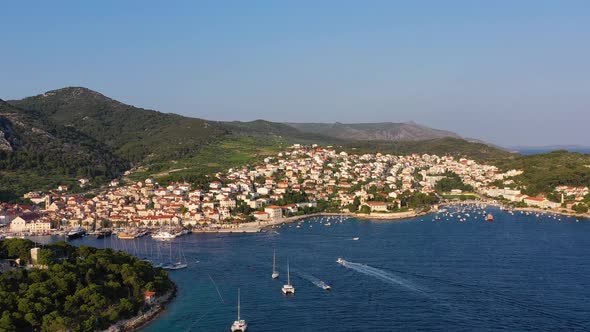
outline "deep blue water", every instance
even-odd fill
[[[175,240],[175,247],[182,246],[190,265],[188,269],[170,272],[179,289],[178,297],[159,318],[144,328],[142,332],[163,331],[228,331],[236,315],[237,287],[242,289],[242,317],[249,322],[249,331],[489,331],[590,331],[590,221],[564,217],[559,221],[553,218],[510,214],[490,208],[496,218],[493,223],[484,222],[481,216],[474,220],[472,211],[468,222],[459,222],[453,218],[433,222],[431,216],[403,221],[386,222],[349,219],[341,223],[332,221],[332,227],[323,226],[318,218],[306,220],[299,229],[293,223],[261,234],[188,235]],[[142,255],[152,247],[150,238],[127,242],[124,248]],[[286,259],[290,261],[292,282],[296,289],[296,295],[285,297],[280,290],[286,279]],[[123,248],[120,240],[99,240],[90,237],[72,242],[100,247],[113,245]],[[271,278],[273,248],[277,249],[277,262],[281,275],[278,281]],[[332,292],[321,289],[308,280],[311,275],[332,285]],[[335,263],[339,256],[352,263],[347,267]]]

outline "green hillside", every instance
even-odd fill
[[[401,141],[397,142],[381,141],[370,141],[350,142],[343,145],[346,149],[352,151],[374,153],[378,152],[396,154],[410,154],[415,153],[424,154],[451,155],[459,157],[467,157],[479,160],[501,159],[514,157],[514,155],[506,151],[481,143],[468,142],[462,139],[448,137],[446,138],[418,141]]]
[[[7,200],[31,190],[53,188],[61,184],[74,184],[77,178],[91,178],[98,182],[115,177],[129,166],[127,162],[103,148],[101,144],[92,138],[72,128],[48,123],[41,114],[33,112],[27,112],[12,106],[5,102],[0,100],[0,136],[4,142],[3,149],[0,149],[0,200]]]
[[[540,193],[547,193],[553,191],[556,186],[560,185],[583,186],[590,186],[590,154],[586,154],[571,152],[562,150],[549,153],[532,155],[518,155],[513,158],[493,160],[493,164],[497,165],[503,171],[514,169],[524,170],[524,173],[514,178],[517,185],[524,187],[523,192],[530,195],[536,195]]]
[[[200,119],[190,118],[174,114],[168,114],[127,105],[107,97],[97,92],[84,88],[72,87],[47,92],[47,93],[11,102],[14,105],[27,110],[37,111],[45,116],[55,124],[72,127],[102,143],[108,148],[121,157],[134,162],[138,162],[146,160],[165,160],[171,158],[177,158],[197,151],[204,145],[227,133],[227,130],[218,124]]]

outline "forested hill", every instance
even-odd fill
[[[147,159],[162,160],[169,158],[177,158],[197,151],[203,146],[228,133],[226,129],[214,122],[172,114],[163,113],[127,105],[107,97],[97,92],[81,87],[70,87],[47,92],[43,94],[15,101],[10,101],[11,104],[26,110],[37,111],[54,123],[65,126],[75,128],[105,145],[120,157],[136,162],[143,161]]]
[[[27,266],[31,259],[30,251],[35,245],[32,241],[21,239],[0,240],[0,259],[20,259],[21,267],[7,268],[0,275],[0,331],[93,331],[104,330],[120,320],[135,316],[144,305],[144,291],[155,291],[157,296],[163,295],[174,287],[165,271],[155,268],[150,264],[121,251],[115,252],[111,249],[98,249],[85,246],[75,247],[68,244],[63,241],[41,246],[37,265]]]
[[[63,179],[90,178],[99,181],[109,179],[117,176],[125,169],[129,167],[128,163],[110,152],[94,139],[78,131],[74,128],[51,123],[45,119],[43,115],[33,111],[25,111],[0,100],[0,201],[10,199],[26,190],[30,190],[65,184]]]
[[[516,169],[524,171],[524,173],[516,177],[513,185],[523,189],[523,192],[529,195],[534,195],[552,192],[556,186],[562,185],[577,186],[586,186],[590,187],[590,154],[577,153],[561,150],[548,153],[523,156],[519,155],[513,158],[492,160],[491,162],[499,167],[504,171],[512,169]]]
[[[446,138],[461,138],[458,134],[448,131],[431,128],[417,124],[413,122],[397,123],[390,122],[374,123],[362,123],[348,124],[336,122],[332,124],[328,123],[288,123],[288,125],[305,133],[321,134],[327,136],[345,140],[364,141],[392,141],[396,142],[403,141],[419,141]]]

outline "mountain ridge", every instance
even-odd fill
[[[303,132],[310,133],[321,134],[340,139],[347,139],[357,141],[375,140],[384,141],[414,141],[427,140],[447,137],[458,138],[462,138],[461,136],[450,131],[431,128],[412,122],[382,122],[360,123],[343,123],[339,122],[331,123],[285,123]]]

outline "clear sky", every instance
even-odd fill
[[[393,122],[412,121],[507,146],[567,144],[590,145],[590,1],[560,0],[371,1],[303,1],[120,1],[3,1],[0,12],[0,99],[15,99],[66,86],[85,86],[128,104],[214,120],[255,120],[310,122]]]

